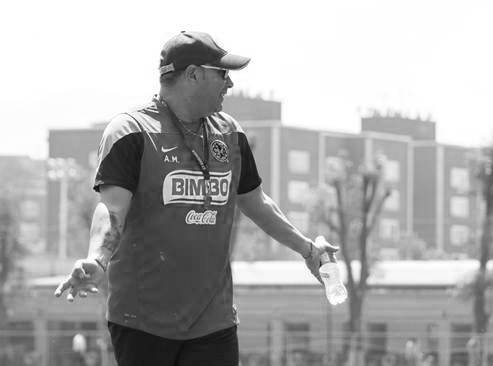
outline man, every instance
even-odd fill
[[[68,300],[73,301],[76,295],[83,297],[96,290],[107,270],[109,289],[107,319],[119,366],[136,365],[238,365],[237,321],[236,310],[232,303],[232,284],[230,262],[230,234],[236,205],[261,228],[274,238],[303,256],[310,271],[319,279],[320,255],[325,252],[332,253],[338,249],[327,244],[316,244],[293,227],[272,200],[263,193],[255,162],[246,137],[238,123],[228,115],[220,113],[224,96],[233,85],[228,71],[242,69],[250,62],[249,58],[231,54],[220,48],[208,34],[196,32],[182,32],[166,43],[161,53],[160,68],[160,91],[146,107],[115,117],[105,129],[99,151],[99,162],[94,189],[100,193],[100,201],[95,210],[90,235],[90,246],[87,258],[76,262],[71,274],[55,291],[57,297],[68,289]]]

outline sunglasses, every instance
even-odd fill
[[[201,67],[208,69],[211,69],[220,71],[222,77],[225,81],[228,78],[229,74],[229,70],[217,67],[205,65],[201,65]]]

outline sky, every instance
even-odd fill
[[[398,0],[290,1],[146,1],[104,1],[7,0],[0,3],[0,110],[1,116],[0,155],[27,155],[37,159],[48,156],[48,129],[87,127],[96,122],[107,121],[117,114],[149,101],[159,88],[157,67],[161,48],[166,40],[183,30],[195,30],[209,32],[222,47],[233,53],[252,57],[247,69],[231,73],[236,90],[282,101],[283,124],[319,129],[356,133],[360,131],[360,117],[373,109],[398,111],[410,117],[430,118],[436,122],[437,138],[442,143],[476,146],[493,142],[493,2],[486,0],[453,1],[429,0],[402,1]]]

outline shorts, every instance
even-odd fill
[[[164,338],[135,329],[108,322],[108,326],[118,366],[188,366],[207,366],[211,365],[218,366],[238,366],[239,360],[239,354],[237,332],[236,326],[225,329],[197,338],[186,340],[177,340]]]

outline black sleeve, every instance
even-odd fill
[[[116,185],[135,193],[138,183],[140,172],[140,167],[144,143],[142,133],[125,131],[124,134],[120,133],[104,135],[99,148],[99,163],[95,179],[94,190],[98,192],[101,185]]]
[[[240,132],[238,136],[241,155],[241,169],[240,180],[237,191],[238,194],[242,194],[247,193],[253,190],[258,187],[261,183],[261,179],[259,175],[253,155],[248,142],[247,138],[244,133]]]

